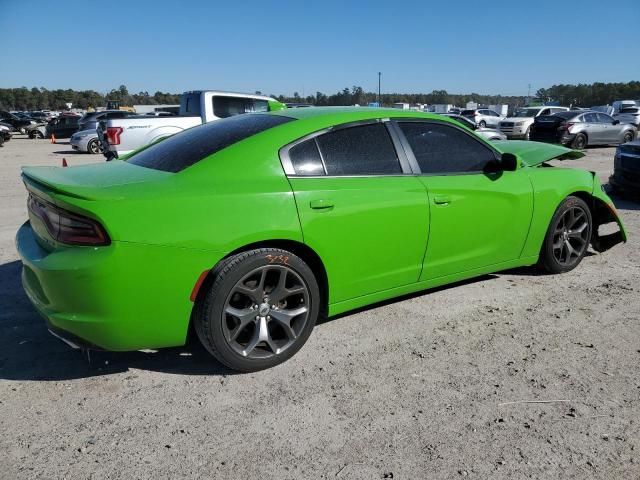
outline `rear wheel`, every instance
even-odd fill
[[[631,131],[629,131],[624,134],[623,141],[622,143],[627,143],[633,141],[634,137],[634,133]]]
[[[246,372],[255,371],[275,366],[292,357],[306,342],[313,329],[320,311],[320,294],[318,285],[312,271],[303,260],[290,252],[278,249],[265,248],[245,252],[226,259],[213,271],[213,282],[198,308],[194,319],[197,335],[206,349],[225,365],[235,370]]]
[[[540,263],[545,270],[551,273],[562,273],[572,270],[581,262],[587,251],[590,242],[592,231],[592,216],[589,208],[583,200],[577,197],[569,196],[562,203],[555,212],[548,229],[542,248],[540,259]]]
[[[87,149],[89,153],[95,154],[102,153],[103,149],[101,143],[98,139],[92,139],[87,146]]]
[[[571,144],[571,148],[580,150],[586,148],[587,144],[587,139],[585,135],[581,133],[580,133],[576,135]]]

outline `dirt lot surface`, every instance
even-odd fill
[[[640,204],[614,199],[630,233],[629,242],[601,255],[590,254],[575,271],[559,276],[540,275],[529,269],[505,272],[395,301],[318,324],[308,344],[288,363],[257,374],[236,375],[217,364],[197,345],[155,352],[93,353],[90,361],[50,335],[22,292],[19,280],[20,266],[13,241],[16,229],[26,218],[25,191],[19,176],[19,165],[58,165],[65,156],[71,165],[101,159],[72,152],[68,145],[17,137],[0,149],[0,466],[0,478],[149,478],[300,479],[323,478],[369,479],[382,478],[407,479],[491,478],[506,479],[638,479],[640,473]],[[597,171],[604,182],[612,169],[613,148],[593,148],[585,159],[568,164]]]

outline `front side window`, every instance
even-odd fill
[[[496,161],[496,157],[493,151],[466,133],[452,126],[435,123],[421,122],[400,122],[399,125],[407,140],[414,154],[423,174],[465,173],[476,172],[482,172],[488,164]]]
[[[318,136],[316,140],[326,168],[326,174],[330,176],[353,175],[385,175],[402,174],[402,169],[396,151],[386,127],[381,123],[367,125],[355,126],[341,129]]]
[[[609,124],[613,123],[613,118],[608,115],[601,113],[597,113],[598,121],[600,123]]]

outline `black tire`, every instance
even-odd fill
[[[312,271],[302,259],[288,251],[274,248],[262,248],[241,253],[225,259],[214,269],[209,287],[198,300],[194,317],[194,324],[197,335],[204,347],[218,360],[231,369],[243,372],[252,372],[272,367],[289,359],[302,347],[309,337],[319,316],[321,297],[317,281]]]
[[[579,150],[585,149],[587,147],[588,143],[587,138],[584,134],[580,133],[576,135],[576,136],[571,143],[571,148]]]
[[[91,154],[94,154],[103,153],[103,151],[101,143],[98,139],[93,139],[88,143],[87,148],[87,152]]]
[[[44,137],[44,136],[40,131],[36,130],[29,132],[29,137],[32,139],[43,139]]]
[[[577,267],[586,254],[591,239],[593,222],[591,212],[588,206],[582,199],[570,195],[560,204],[551,220],[541,249],[540,264],[547,272],[555,274],[567,272]]]
[[[486,128],[486,121],[482,120],[481,120],[478,125],[479,128]]]
[[[631,131],[629,131],[625,133],[622,143],[626,143],[630,142],[634,140],[634,133]]]

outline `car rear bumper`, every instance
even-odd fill
[[[574,139],[576,135],[574,134],[564,134],[560,135],[556,134],[548,134],[536,132],[533,132],[530,138],[532,141],[557,144],[565,145],[569,145]]]
[[[105,247],[66,247],[48,251],[39,244],[28,221],[19,230],[16,236],[16,246],[23,264],[22,281],[25,292],[38,312],[46,319],[49,329],[58,336],[77,346],[117,351],[122,351],[183,345],[186,339],[193,304],[190,300],[192,289],[202,271],[212,267],[209,258],[198,251],[192,250],[115,242]]]

